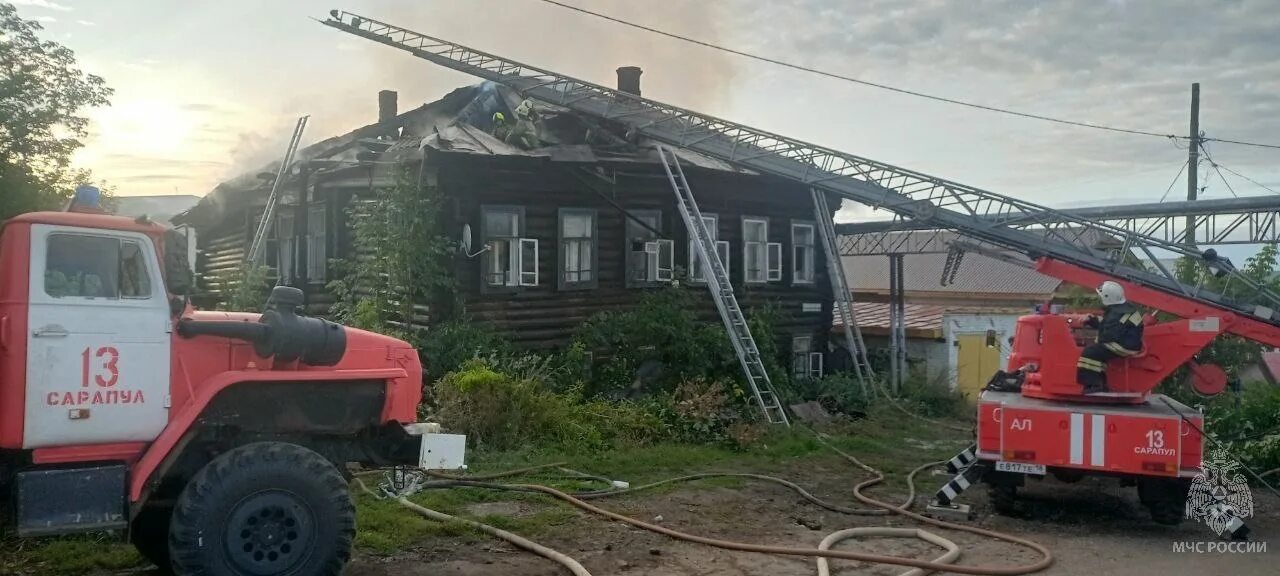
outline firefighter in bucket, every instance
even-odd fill
[[[1091,316],[1084,325],[1098,330],[1097,340],[1083,349],[1077,367],[1077,380],[1083,388],[1085,394],[1096,394],[1106,392],[1106,365],[1111,359],[1132,357],[1140,353],[1143,346],[1144,321],[1142,312],[1126,301],[1123,287],[1115,281],[1105,281],[1096,289],[1104,307],[1103,317]]]

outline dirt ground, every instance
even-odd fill
[[[1174,552],[1175,541],[1217,542],[1213,533],[1202,524],[1189,520],[1174,528],[1153,524],[1136,498],[1136,490],[1109,479],[1089,479],[1072,485],[1050,480],[1029,483],[1021,492],[1021,518],[996,515],[988,507],[985,487],[975,485],[958,500],[973,505],[974,525],[1025,536],[1050,548],[1057,561],[1042,574],[1089,576],[1112,574],[1151,575],[1191,574],[1200,576],[1280,573],[1280,498],[1254,490],[1256,517],[1249,522],[1255,541],[1269,543],[1265,553]],[[677,489],[598,502],[605,507],[649,522],[659,517],[664,526],[700,535],[747,542],[813,547],[830,532],[854,526],[914,525],[896,518],[850,516],[822,510],[778,486],[749,482],[736,486],[683,486]],[[535,539],[580,561],[593,575],[640,574],[659,576],[815,575],[814,559],[733,552],[683,542],[582,513]],[[457,540],[435,537],[390,558],[359,554],[346,572],[351,576],[549,576],[569,573],[557,565],[496,540],[464,545]],[[960,532],[932,529],[962,546],[961,564],[1014,566],[1035,562],[1038,554],[1025,548]],[[817,496],[842,504],[850,503],[849,491],[858,478],[847,466],[777,472],[811,489]],[[883,539],[858,543],[846,542],[836,547],[924,558],[940,553],[921,542]],[[898,575],[906,568],[868,565],[833,560],[832,574]],[[476,514],[533,514],[541,504],[497,502],[477,505]],[[926,475],[921,489],[928,495],[946,478]],[[894,493],[886,487],[881,495]]]

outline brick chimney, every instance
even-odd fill
[[[396,91],[388,90],[383,90],[378,93],[378,120],[380,123],[395,118],[398,114],[398,95]]]
[[[642,69],[635,66],[624,66],[617,69],[617,90],[639,96],[641,95],[640,80]]]

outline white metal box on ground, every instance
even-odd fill
[[[466,436],[458,434],[427,433],[422,435],[422,440],[419,467],[425,470],[457,470],[466,469],[465,456]]]

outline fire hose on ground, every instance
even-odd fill
[[[768,554],[815,557],[819,576],[829,576],[828,558],[913,567],[900,576],[917,576],[933,571],[992,576],[1007,576],[1034,573],[1046,568],[1054,562],[1051,552],[1041,544],[1009,534],[931,518],[909,511],[915,492],[914,477],[921,471],[942,464],[934,461],[918,467],[908,475],[909,496],[902,504],[896,505],[865,496],[861,491],[884,481],[883,474],[818,437],[818,441],[873,477],[854,485],[853,492],[855,499],[873,508],[859,509],[840,506],[823,501],[796,484],[778,477],[741,473],[700,473],[673,478],[634,487],[602,490],[572,494],[547,486],[532,484],[504,484],[491,481],[555,468],[572,478],[603,481],[607,479],[564,468],[562,463],[543,465],[480,476],[457,476],[435,472],[425,472],[432,480],[416,481],[411,491],[452,487],[469,487],[545,494],[588,512],[676,539],[728,550]],[[827,536],[817,548],[807,548],[765,545],[728,541],[691,534],[635,519],[591,504],[588,500],[633,493],[665,485],[716,477],[735,477],[766,481],[789,488],[811,503],[838,513],[861,515],[899,515],[930,525],[996,539],[1032,549],[1042,557],[1036,563],[1019,566],[958,565],[953,563],[961,553],[954,542],[924,530],[877,527],[846,529]],[[459,518],[423,507],[408,500],[407,495],[388,492],[389,496],[416,513],[438,521],[459,522],[507,541],[518,547],[560,563],[577,576],[591,576],[580,564],[568,556],[519,536],[475,521]],[[894,537],[913,537],[946,549],[945,553],[931,561],[878,554],[829,549],[837,542],[848,538],[869,536]],[[356,481],[362,490],[376,497],[382,497],[368,488],[357,476]]]

